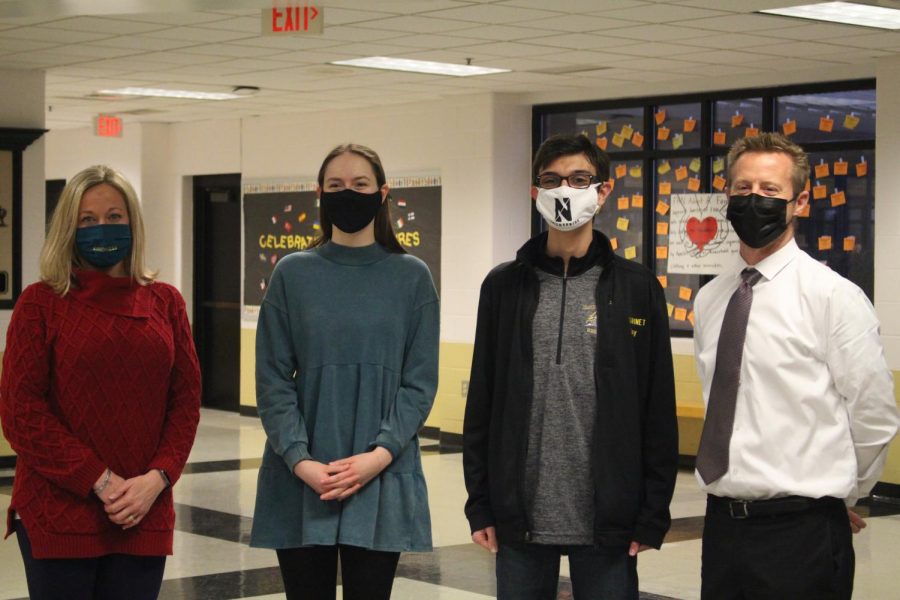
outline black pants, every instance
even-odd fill
[[[702,579],[701,598],[707,600],[849,600],[852,594],[855,559],[847,510],[842,500],[829,499],[801,512],[736,519],[729,514],[727,507],[711,499],[707,502],[702,549]]]
[[[337,560],[340,553],[342,583],[344,600],[389,600],[400,553],[376,551],[347,545],[333,546],[317,546],[276,550],[285,589],[287,600],[334,600],[336,596],[337,576]]]
[[[118,600],[125,598],[132,600],[156,600],[159,594],[166,560],[166,556],[141,556],[114,554],[93,558],[57,559],[33,559],[30,542],[21,521],[17,520],[14,525],[24,564],[30,600]]]

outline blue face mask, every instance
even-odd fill
[[[75,241],[80,255],[91,265],[98,268],[106,268],[114,266],[126,258],[131,251],[132,241],[130,226],[126,224],[103,224],[77,229]]]

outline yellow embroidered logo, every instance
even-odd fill
[[[633,317],[629,317],[629,323],[634,327],[644,327],[646,324],[646,319],[644,318]],[[632,328],[631,333],[632,337],[636,337],[638,333],[637,329]]]
[[[585,318],[584,323],[585,329],[588,334],[595,335],[597,334],[597,315],[596,306],[593,304],[586,304],[582,306],[582,310],[585,311]]]

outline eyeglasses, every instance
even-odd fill
[[[554,173],[543,173],[536,178],[535,183],[538,187],[545,189],[554,189],[560,186],[562,181],[566,181],[567,185],[572,188],[579,189],[584,189],[593,184],[599,183],[603,180],[598,176],[583,172],[576,172],[564,177]]]

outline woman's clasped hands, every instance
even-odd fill
[[[392,462],[392,455],[384,448],[379,446],[370,451],[361,453],[325,464],[311,459],[298,462],[294,467],[294,474],[315,491],[319,495],[321,500],[344,500],[357,492],[387,467]]]

